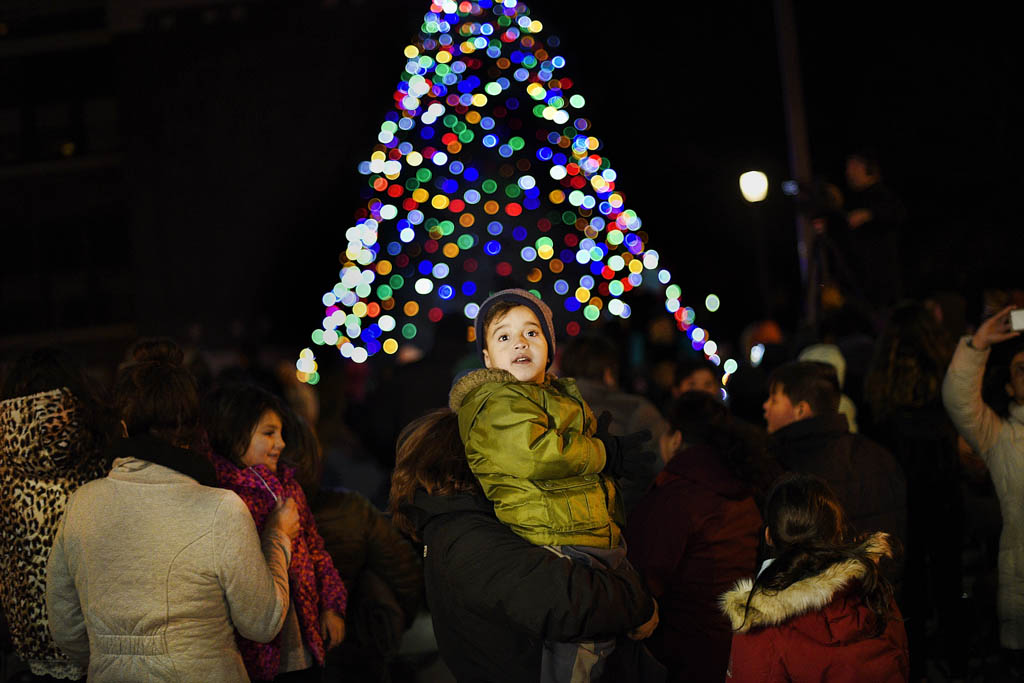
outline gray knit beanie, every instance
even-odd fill
[[[494,304],[501,302],[507,302],[525,306],[533,311],[541,325],[542,331],[546,339],[548,348],[547,363],[548,367],[552,363],[555,355],[555,338],[552,312],[550,308],[536,296],[524,289],[514,288],[499,291],[492,295],[481,304],[474,321],[477,351],[483,363],[483,356],[485,331],[483,327],[487,312]]]

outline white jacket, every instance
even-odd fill
[[[987,465],[999,500],[1003,519],[998,562],[998,604],[1001,643],[1005,648],[1024,649],[1024,405],[1012,403],[1009,419],[1002,418],[983,402],[981,392],[983,376],[989,350],[979,351],[967,346],[965,337],[958,345],[943,384],[943,400],[948,413],[958,431]]]
[[[72,659],[88,665],[88,681],[249,681],[235,642],[234,629],[249,639],[267,642],[279,632],[288,610],[289,598],[287,570],[291,549],[290,540],[278,531],[265,532],[262,545],[247,507],[234,492],[199,485],[194,479],[169,468],[133,458],[119,458],[108,476],[82,486],[70,497],[48,561],[47,608],[54,640]]]

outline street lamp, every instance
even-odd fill
[[[742,195],[747,202],[754,203],[759,202],[764,200],[767,194],[768,188],[768,182],[767,177],[762,171],[749,171],[740,175],[739,180],[739,184]]]
[[[768,180],[766,174],[760,171],[747,171],[739,176],[739,185],[743,198],[750,204],[751,221],[754,233],[762,309],[762,315],[768,315],[769,285],[769,277],[766,260],[764,231],[760,213],[753,205],[766,199],[768,188]]]

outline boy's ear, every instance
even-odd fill
[[[484,362],[485,367],[489,369],[492,367],[488,352],[486,348],[482,349],[482,354]]]
[[[795,415],[797,419],[804,419],[815,416],[808,402],[804,400],[800,400],[794,407]]]

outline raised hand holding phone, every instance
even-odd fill
[[[1020,331],[1011,325],[1011,319],[1022,324],[1020,329],[1024,329],[1024,310],[1015,311],[1012,305],[1003,308],[980,325],[970,341],[970,345],[978,350],[984,350],[997,343],[1019,336]],[[1016,318],[1011,313],[1019,313]]]

